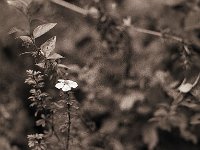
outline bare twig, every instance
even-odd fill
[[[67,104],[67,108],[68,120],[67,134],[67,138],[66,141],[67,139],[66,144],[66,150],[69,150],[69,145],[70,137],[71,123],[71,115],[70,108],[70,104]]]
[[[88,10],[84,9],[72,4],[62,0],[49,0],[54,3],[55,3],[64,7],[72,10],[76,12],[86,16],[88,14]]]
[[[131,26],[133,30],[137,32],[144,33],[156,36],[161,37],[162,37],[174,40],[179,42],[183,42],[184,41],[183,38],[169,34],[165,33],[157,32],[159,31],[154,31],[150,30],[137,27],[134,27],[133,25]]]

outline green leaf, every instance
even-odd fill
[[[33,0],[7,0],[8,5],[12,6],[16,8],[20,11],[25,14],[27,14],[29,5],[32,1]]]
[[[55,53],[53,54],[48,57],[47,58],[47,59],[51,59],[55,60],[59,59],[64,58],[64,57],[57,53]]]
[[[41,48],[41,51],[46,58],[48,58],[53,50],[55,49],[56,40],[56,36],[53,37],[48,40],[43,44],[42,44],[40,48]]]
[[[36,38],[37,38],[44,34],[50,30],[54,27],[56,27],[54,26],[58,23],[48,23],[46,24],[40,25],[34,29],[33,33],[33,37]]]

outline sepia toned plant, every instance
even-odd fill
[[[76,1],[72,4],[63,0],[52,0],[39,2],[42,5],[55,5],[62,6],[82,15],[86,18],[79,22],[86,21],[84,25],[72,26],[79,20],[74,19],[77,14],[69,15],[69,20],[73,18],[75,22],[69,22],[69,32],[59,36],[67,35],[69,46],[65,55],[57,50],[57,40],[61,40],[52,34],[50,38],[48,33],[56,28],[61,28],[55,23],[50,21],[37,24],[37,26],[32,26],[34,20],[30,9],[36,1],[28,0],[7,0],[8,4],[15,7],[23,13],[28,21],[29,31],[25,32],[21,29],[15,27],[11,29],[9,33],[22,43],[23,49],[19,57],[28,58],[30,63],[26,69],[26,77],[25,82],[28,86],[28,104],[34,111],[35,124],[39,130],[34,133],[27,136],[29,148],[33,150],[122,150],[126,149],[135,150],[147,149],[150,150],[159,150],[166,149],[164,143],[173,147],[173,141],[168,140],[172,137],[178,137],[178,141],[183,141],[187,144],[193,145],[198,148],[199,138],[198,127],[200,123],[199,80],[200,76],[199,53],[199,48],[193,49],[196,46],[184,27],[180,29],[177,33],[171,29],[167,30],[154,26],[150,19],[154,20],[156,15],[149,19],[149,15],[144,15],[144,22],[140,22],[135,14],[127,15],[126,13],[118,15],[116,10],[119,7],[123,8],[126,2],[114,1],[110,1],[90,0],[86,2]],[[186,13],[181,12],[181,26],[194,7],[188,2],[173,3],[169,5],[170,2],[158,2],[167,7],[164,9],[180,9]],[[0,106],[1,122],[8,121],[12,116],[10,112],[11,108]],[[137,20],[143,27],[146,22],[150,22],[148,28],[153,29],[157,29],[157,31],[136,27]],[[148,36],[139,36],[140,33],[148,34]],[[82,29],[80,33],[77,27]],[[157,37],[152,39],[151,35]],[[144,10],[140,10],[141,15]],[[62,17],[58,19],[65,20]],[[65,46],[65,42],[61,42]]]

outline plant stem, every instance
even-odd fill
[[[164,37],[170,39],[180,42],[183,42],[184,41],[183,38],[176,36],[168,34],[163,33],[156,31],[154,31],[150,30],[137,27],[131,26],[133,30],[137,32],[144,33],[156,36],[160,37]]]
[[[67,2],[62,0],[49,0],[54,3],[55,3],[64,7],[72,10],[78,13],[86,16],[88,14],[88,10],[86,10],[82,8]]]
[[[67,137],[66,141],[67,139],[66,144],[66,150],[69,150],[69,146],[70,136],[71,122],[71,116],[70,109],[70,105],[68,102],[67,107],[68,120],[67,133]]]

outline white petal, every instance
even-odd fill
[[[74,88],[78,87],[78,84],[75,82],[70,80],[66,80],[67,84],[72,88]]]
[[[54,86],[59,89],[63,88],[64,84],[65,83],[58,83]]]
[[[70,91],[71,89],[71,87],[69,85],[65,84],[62,89],[62,90],[66,92],[66,91]]]
[[[60,79],[58,79],[58,82],[64,83],[65,81],[66,80]]]

